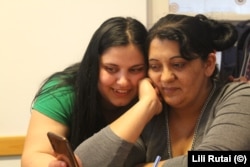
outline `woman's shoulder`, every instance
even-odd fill
[[[240,94],[244,95],[245,94],[249,96],[250,96],[250,83],[246,82],[232,82],[227,84],[223,87],[222,88],[222,92],[231,94],[235,94],[240,95]]]
[[[225,103],[230,104],[241,104],[246,103],[246,105],[250,104],[249,102],[250,98],[250,85],[249,83],[239,82],[233,82],[229,83],[220,88],[217,89],[219,89],[216,94],[217,94],[215,99],[214,100],[214,104],[220,105],[218,104],[224,104],[225,106]]]
[[[74,104],[74,97],[75,95],[73,87],[69,85],[60,85],[60,80],[56,79],[51,79],[53,80],[48,80],[42,87],[41,91],[34,101],[32,107],[34,109],[46,115],[55,120],[68,125],[69,123],[69,119],[71,116],[72,109]]]
[[[38,94],[37,95],[36,99],[38,98],[42,98],[50,96],[53,96],[55,98],[63,98],[65,95],[70,96],[74,95],[74,89],[72,85],[68,84],[67,83],[62,80],[64,79],[58,78],[52,78],[48,80],[42,85],[42,86]]]
[[[59,78],[53,78],[49,80],[45,82],[45,83],[42,87],[40,92],[36,98],[35,103],[40,103],[44,104],[51,103],[55,104],[55,101],[61,105],[69,103],[71,103],[73,99],[75,92],[74,94],[74,89],[71,85],[67,84],[63,84],[61,79]]]

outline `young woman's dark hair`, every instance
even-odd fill
[[[70,139],[72,144],[74,148],[78,145],[84,140],[91,136],[105,126],[106,124],[102,115],[100,106],[98,98],[100,98],[97,88],[97,84],[99,76],[99,61],[100,57],[104,51],[111,47],[118,46],[125,46],[131,43],[137,45],[145,57],[145,62],[147,62],[147,58],[145,52],[145,39],[147,35],[147,31],[143,25],[136,20],[131,18],[127,18],[117,17],[108,20],[101,25],[94,34],[88,46],[78,71],[76,83],[76,96],[75,103],[72,120],[72,125]]]
[[[145,26],[135,19],[128,17],[127,18],[121,17],[113,17],[104,22],[95,32],[92,37],[81,62],[73,65],[67,68],[63,72],[58,72],[49,77],[45,82],[53,79],[54,78],[62,80],[56,87],[49,88],[45,90],[40,89],[37,94],[35,98],[40,95],[46,91],[67,85],[71,86],[74,90],[75,94],[75,98],[71,121],[69,126],[70,130],[70,134],[69,139],[72,145],[73,149],[77,147],[82,141],[88,138],[97,132],[107,124],[101,112],[102,110],[100,107],[100,96],[97,85],[99,76],[99,60],[104,51],[111,47],[118,46],[125,46],[131,44],[133,44],[137,46],[143,54],[146,65],[147,63],[147,58],[145,52],[145,43],[147,32]]]
[[[167,16],[163,17],[149,30],[149,34],[147,39],[146,46],[148,48],[151,41],[156,37],[162,40],[166,39],[171,40],[177,41],[180,46],[180,52],[182,57],[187,60],[191,60],[193,59],[200,58],[203,60],[207,60],[209,53],[216,51],[221,51],[226,49],[232,46],[236,42],[237,38],[237,32],[235,28],[232,24],[228,23],[219,22],[211,19],[209,19],[205,16],[200,14],[193,17],[193,16],[180,15],[168,14]],[[218,69],[217,67],[211,78],[215,78],[218,77]]]

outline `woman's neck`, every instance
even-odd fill
[[[103,100],[101,104],[102,108],[101,106],[101,111],[107,123],[108,124],[109,124],[118,118],[130,108],[135,102],[133,99],[132,102],[129,104],[125,106],[115,106],[110,103],[108,103],[104,101]]]
[[[186,106],[187,108],[182,110],[178,109],[170,108],[169,113],[168,122],[169,134],[169,138],[171,147],[168,149],[171,149],[172,155],[173,157],[181,155],[186,154],[188,150],[192,149],[193,142],[196,128],[199,126],[199,120],[206,107],[212,96],[215,90],[215,87],[211,86],[211,88],[207,89],[208,91],[203,94],[204,98],[200,100],[196,103],[197,105]]]

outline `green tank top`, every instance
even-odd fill
[[[61,123],[69,127],[70,127],[70,125],[74,101],[74,91],[72,87],[70,86],[63,86],[56,89],[49,90],[44,92],[36,98],[33,104],[32,108],[37,111],[47,116],[52,119]],[[57,85],[59,82],[58,80],[52,80],[50,81],[49,81],[44,85],[42,89],[43,91],[47,89]]]

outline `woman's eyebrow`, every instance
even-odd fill
[[[131,66],[131,68],[136,68],[145,67],[145,64],[139,64]]]
[[[147,61],[158,61],[160,60],[153,58],[151,58]]]

